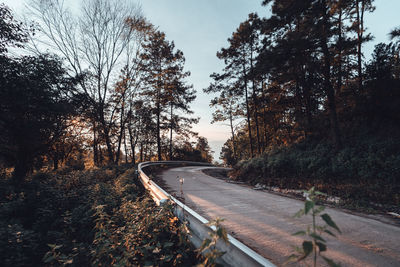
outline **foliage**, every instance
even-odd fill
[[[372,36],[364,28],[366,13],[374,11],[374,1],[322,1],[268,0],[261,3],[271,10],[271,16],[262,18],[250,13],[248,18],[240,24],[227,41],[227,46],[218,51],[216,56],[224,62],[224,67],[220,72],[211,74],[212,82],[205,92],[219,94],[209,104],[216,108],[213,120],[229,121],[231,136],[222,149],[221,157],[227,165],[233,166],[242,160],[246,161],[256,156],[263,158],[263,154],[269,154],[268,166],[259,166],[258,170],[248,170],[261,173],[263,168],[277,176],[295,175],[295,169],[301,160],[295,157],[281,158],[286,147],[295,153],[297,143],[310,144],[316,142],[333,150],[327,154],[336,158],[335,153],[345,154],[354,149],[352,143],[356,138],[383,139],[398,141],[400,100],[399,89],[400,78],[398,28],[392,30],[393,43],[377,45],[369,63],[363,60],[363,44],[371,40]],[[326,169],[333,168],[333,172],[325,173],[330,177],[322,177],[323,173],[314,173],[320,179],[334,179],[338,169],[347,169],[324,157],[318,162],[314,162],[310,165],[323,168],[323,160],[327,164]],[[315,175],[303,169],[299,173]],[[239,121],[239,128],[234,127],[233,121]],[[391,133],[382,138],[381,132]],[[381,172],[386,173],[392,170],[384,168]],[[376,169],[366,175],[375,175]],[[361,172],[357,171],[357,180]],[[359,169],[367,167],[355,166]],[[275,149],[277,155],[272,155]],[[367,156],[372,159],[372,153]],[[246,167],[244,162],[241,166]]]
[[[138,53],[142,39],[142,28],[144,20],[139,5],[128,1],[93,0],[81,2],[78,9],[73,11],[60,0],[49,1],[33,0],[29,2],[29,15],[36,23],[39,35],[31,37],[30,48],[40,55],[43,50],[50,49],[64,58],[71,76],[77,76],[86,75],[87,79],[79,83],[80,92],[83,97],[80,104],[84,107],[80,115],[86,120],[81,127],[91,131],[90,139],[93,150],[93,162],[97,165],[101,165],[106,159],[109,164],[114,162],[115,155],[114,146],[118,135],[126,129],[126,112],[121,112],[121,102],[128,107],[128,97],[124,96],[134,93],[135,85],[126,87],[123,96],[118,93],[118,84],[114,87],[120,73],[121,67],[131,64],[131,54]],[[104,156],[101,147],[105,147]],[[122,121],[118,121],[118,117],[122,117]],[[123,130],[119,131],[119,125]]]
[[[312,254],[313,254],[313,267],[317,266],[317,256],[321,256],[329,266],[333,267],[336,266],[341,266],[333,261],[333,260],[321,255],[321,253],[327,251],[326,240],[322,236],[322,234],[327,234],[331,236],[336,237],[332,231],[334,230],[341,233],[340,229],[327,213],[321,214],[324,210],[324,206],[316,206],[316,196],[323,193],[316,191],[313,186],[311,189],[304,192],[307,196],[303,209],[296,213],[295,217],[307,216],[309,213],[312,217],[312,223],[304,232],[304,230],[293,233],[296,235],[306,236],[308,239],[303,242],[301,248],[297,247],[296,250],[299,254],[293,254],[289,257],[289,261],[302,261]],[[325,222],[325,225],[317,225],[316,220],[318,216]]]
[[[144,84],[140,91],[147,108],[154,116],[153,120],[156,126],[154,134],[157,136],[157,156],[158,160],[162,160],[162,146],[161,142],[163,130],[169,130],[169,153],[167,158],[172,159],[173,145],[173,132],[179,135],[190,136],[190,132],[191,124],[199,120],[184,116],[184,114],[193,114],[188,105],[196,98],[195,91],[192,86],[187,85],[185,80],[191,73],[184,71],[185,58],[182,51],[175,49],[175,44],[166,39],[165,33],[152,29],[146,36],[138,66],[140,71],[141,79]]]
[[[31,168],[35,157],[42,156],[50,150],[52,145],[61,135],[66,128],[68,120],[75,112],[74,100],[71,96],[76,88],[77,79],[67,77],[66,72],[58,58],[48,55],[42,55],[37,57],[24,56],[18,59],[3,58],[0,65],[1,73],[0,105],[2,112],[0,116],[0,125],[2,145],[1,145],[3,156],[15,166],[15,176],[20,179],[24,178],[27,171]]]
[[[179,160],[199,162],[207,162],[211,163],[213,157],[212,156],[213,151],[211,149],[206,138],[199,136],[196,143],[193,145],[190,141],[185,140],[181,143],[176,144],[174,149],[173,158],[175,160]]]
[[[213,229],[209,234],[210,238],[203,240],[202,244],[198,250],[204,257],[204,261],[200,264],[196,266],[208,266],[212,267],[214,266],[218,266],[217,262],[219,258],[223,256],[226,252],[221,251],[216,248],[217,243],[222,241],[223,242],[228,243],[228,238],[226,230],[221,224],[224,219],[216,218],[207,224]]]
[[[363,206],[368,206],[372,203],[378,203],[390,205],[399,205],[400,201],[399,190],[400,186],[399,181],[396,177],[400,177],[400,171],[399,167],[400,158],[397,152],[400,148],[400,143],[396,138],[378,137],[365,133],[354,136],[345,143],[345,148],[340,151],[336,152],[333,146],[327,142],[313,141],[302,142],[288,147],[282,147],[271,150],[258,157],[245,161],[239,162],[233,173],[236,178],[253,184],[260,183],[270,186],[293,189],[304,189],[315,185],[317,189],[332,196],[340,197],[343,201]]]
[[[21,47],[23,43],[27,42],[27,32],[24,26],[21,22],[15,20],[9,8],[2,3],[0,6],[0,53],[2,54],[8,51],[9,46]]]
[[[4,266],[89,266],[93,265],[110,266],[165,265],[173,266],[182,265],[192,265],[196,263],[196,254],[187,239],[186,230],[180,224],[169,207],[157,207],[146,194],[139,181],[134,178],[134,169],[127,170],[127,167],[120,167],[78,171],[65,171],[61,169],[52,173],[36,173],[25,184],[15,187],[5,176],[0,182],[0,253],[0,260]]]
[[[187,238],[186,233],[180,226],[177,218],[172,213],[170,207],[155,208],[155,203],[149,198],[138,201],[125,201],[120,207],[111,217],[104,210],[104,206],[100,205],[96,207],[96,230],[94,242],[96,248],[92,252],[92,264],[98,266],[107,266],[111,265],[124,266],[153,265],[159,266],[161,265],[180,266],[194,263],[196,258]]]

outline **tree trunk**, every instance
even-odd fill
[[[338,30],[339,34],[338,41],[338,78],[336,94],[340,92],[341,91],[343,75],[342,64],[343,43],[342,26],[342,13],[343,13],[341,5],[339,7],[339,13]]]
[[[250,148],[250,152],[251,158],[254,156],[253,145],[252,135],[250,119],[250,110],[248,96],[247,79],[245,70],[245,66],[243,65],[244,83],[245,94],[246,110],[247,121],[248,131],[249,140]]]
[[[262,95],[262,99],[263,117],[263,125],[264,135],[263,148],[263,152],[268,146],[268,137],[267,128],[266,111],[266,98],[264,90],[266,90],[266,86],[264,78],[262,81],[262,86],[261,91]]]
[[[112,147],[111,140],[109,135],[109,131],[108,126],[105,120],[103,104],[101,104],[99,108],[100,118],[99,117],[103,130],[103,136],[106,143],[108,158],[108,163],[110,164],[114,163],[114,155]]]
[[[95,166],[99,166],[98,151],[97,144],[96,127],[96,123],[97,122],[93,121],[93,161],[95,162],[93,162]]]
[[[160,133],[161,135],[160,126],[160,104],[158,100],[157,105],[157,134],[157,147],[158,161],[160,161],[162,160],[161,153],[161,138]]]
[[[128,150],[126,138],[126,133],[124,133],[124,143],[125,159],[125,163],[126,163],[130,162],[128,160]]]
[[[29,171],[29,162],[27,150],[26,152],[24,148],[19,147],[18,149],[17,156],[17,161],[14,170],[13,175],[13,179],[16,184],[20,184],[24,180],[26,176]]]
[[[335,97],[334,90],[331,81],[331,54],[330,54],[327,42],[327,33],[328,21],[325,9],[323,13],[324,25],[321,26],[323,30],[321,36],[321,41],[322,51],[324,55],[324,65],[323,70],[325,91],[327,95],[330,124],[332,135],[333,140],[336,147],[338,150],[341,146],[341,140],[336,108]]]
[[[123,117],[124,116],[124,112],[125,104],[124,106],[125,101],[125,97],[123,95],[122,102],[121,112],[120,121],[120,133],[118,137],[118,143],[116,155],[115,164],[119,164],[120,155],[121,151],[122,140],[125,130],[125,121]]]
[[[172,142],[173,130],[173,106],[171,102],[170,107],[170,137],[169,144],[170,142],[169,147],[169,160],[173,160],[172,158],[173,146],[172,148],[173,144]]]
[[[252,95],[254,107],[253,114],[256,127],[257,146],[258,155],[259,154],[261,154],[261,145],[259,129],[258,114],[258,103],[256,93],[256,88],[254,79],[252,80],[252,84],[253,90]]]
[[[135,151],[138,138],[136,134],[135,137],[135,142],[134,140],[134,136],[132,132],[132,129],[130,120],[129,119],[128,127],[129,137],[131,148],[132,154],[132,158],[131,162],[134,164],[136,164],[136,158]],[[142,160],[142,154],[141,152],[140,160]],[[138,130],[135,130],[135,134],[137,131]],[[139,123],[140,125],[140,121],[139,119]],[[140,129],[140,126],[139,127]]]
[[[261,154],[261,150],[260,135],[259,131],[258,112],[258,107],[256,91],[256,83],[254,79],[254,75],[253,70],[254,72],[253,63],[253,43],[251,44],[250,59],[250,71],[252,75],[252,90],[253,88],[252,95],[254,107],[253,113],[256,126],[257,147],[258,154]]]
[[[233,154],[235,161],[237,160],[236,149],[236,143],[234,129],[233,124],[233,120],[232,111],[230,111],[229,116],[230,127],[231,131],[232,141],[232,146]]]
[[[58,170],[59,165],[59,161],[58,156],[55,155],[53,158],[53,168],[54,172],[56,170]]]
[[[144,153],[143,149],[144,150],[143,146],[143,142],[141,142],[140,145],[140,162],[143,162],[143,156],[144,158],[143,151]]]
[[[359,7],[360,1],[358,0],[356,2],[357,23],[357,57],[358,77],[358,83],[359,95],[362,91],[363,84],[362,69],[362,51],[363,33],[364,29],[363,28],[364,5],[364,1],[362,0],[361,0],[361,4],[362,6],[360,11],[360,5]]]

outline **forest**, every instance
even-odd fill
[[[145,19],[138,5],[96,0],[82,4],[82,17],[74,16],[62,1],[30,1],[30,17],[36,22],[31,25],[16,21],[8,8],[2,4],[1,9],[2,20],[1,39],[2,76],[0,132],[1,163],[3,167],[14,167],[13,176],[17,179],[22,179],[29,173],[42,168],[55,169],[68,165],[77,167],[129,163],[148,160],[187,159],[211,162],[211,151],[207,140],[191,130],[192,125],[198,121],[189,106],[196,97],[195,90],[185,80],[191,73],[184,70],[185,58],[182,51],[176,49],[173,41],[168,41],[164,33]],[[23,56],[14,57],[15,52]],[[6,52],[17,49],[13,54]]]
[[[400,202],[400,122],[400,28],[395,28],[388,34],[393,41],[376,45],[370,60],[365,60],[363,45],[374,38],[365,27],[365,14],[375,12],[374,0],[338,1],[285,1],[271,0],[262,2],[263,7],[271,9],[271,17],[263,18],[254,13],[248,14],[248,19],[242,22],[229,38],[227,46],[218,51],[217,56],[225,65],[221,72],[211,74],[212,82],[203,92],[218,94],[209,105],[215,108],[212,122],[226,122],[230,125],[231,135],[222,148],[221,157],[225,164],[234,167],[233,178],[256,184],[295,189],[307,189],[314,185],[322,192],[352,200],[355,204],[370,207],[370,202],[398,206]]]

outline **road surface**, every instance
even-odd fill
[[[293,245],[301,245],[303,238],[291,234],[301,230],[305,230],[311,221],[311,217],[293,218],[294,214],[305,205],[301,201],[262,191],[254,190],[250,187],[231,183],[205,175],[201,170],[206,167],[181,167],[167,170],[161,173],[160,177],[163,181],[162,187],[176,196],[180,196],[180,184],[178,176],[184,178],[183,189],[184,198],[187,205],[209,220],[218,217],[226,219],[223,223],[229,233],[275,264],[281,266],[293,252]],[[334,208],[327,208],[326,211],[342,230],[342,234],[337,239],[326,237],[328,250],[324,255],[330,257],[343,266],[360,266],[364,267],[373,266],[400,266],[400,227],[373,219],[354,215]],[[318,266],[323,263],[321,258]]]

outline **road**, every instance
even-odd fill
[[[293,252],[293,245],[300,245],[302,241],[301,237],[291,235],[297,231],[306,229],[311,221],[311,217],[293,218],[294,214],[304,206],[303,202],[298,200],[281,196],[263,191],[255,190],[248,186],[235,184],[211,177],[200,171],[206,167],[182,167],[166,170],[159,176],[163,181],[163,187],[171,193],[180,196],[180,184],[177,176],[184,178],[183,189],[184,198],[187,205],[209,220],[218,217],[226,219],[223,224],[231,235],[238,239],[278,266],[282,265]],[[365,267],[372,266],[400,266],[400,227],[363,216],[358,216],[333,208],[327,208],[326,211],[342,230],[342,234],[337,239],[326,237],[328,250],[324,254],[344,266],[361,266]],[[318,263],[322,264],[322,260]]]

